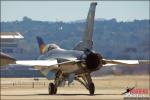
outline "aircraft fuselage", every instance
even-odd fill
[[[81,62],[75,63],[72,62],[65,65],[55,65],[55,67],[59,67],[63,74],[71,74],[69,73],[80,74],[85,73],[85,69],[88,72],[97,70],[100,68],[97,68],[93,70],[93,69],[91,70],[90,68],[94,67],[92,65],[89,69],[86,65],[86,62],[85,59],[87,56],[84,51],[71,50],[57,49],[53,49],[42,55],[37,59],[42,60],[51,60],[56,59],[57,61],[57,63],[62,63],[66,61],[78,60],[83,61],[81,64]],[[85,60],[85,63],[82,63],[84,62]],[[45,75],[47,75],[46,73]]]

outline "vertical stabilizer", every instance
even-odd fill
[[[82,41],[92,41],[93,28],[94,24],[95,10],[97,3],[91,3],[88,14],[86,21],[86,26],[85,31],[83,35]]]
[[[76,47],[75,46],[74,50],[78,50],[83,51],[87,49],[92,49],[93,45],[92,37],[93,33],[94,19],[95,15],[95,11],[97,3],[95,2],[94,2],[90,4],[90,6],[88,14],[86,21],[86,25],[84,33],[82,38],[80,42],[81,43],[78,43]]]

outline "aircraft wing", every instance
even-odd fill
[[[103,59],[103,63],[104,65],[102,66],[107,66],[120,65],[126,65],[130,67],[131,66],[143,64],[150,64],[150,60],[111,60]]]
[[[0,66],[4,66],[10,64],[14,64],[16,60],[16,59],[4,53],[0,52]]]

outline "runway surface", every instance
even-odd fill
[[[19,99],[17,100],[26,99],[31,99],[35,100],[44,99],[51,99],[49,100],[59,99],[57,100],[61,99],[63,100],[63,99],[67,100],[66,99],[72,100],[73,99],[86,99],[84,100],[91,99],[113,99],[111,98],[116,99],[123,99],[123,95],[118,94],[123,91],[121,90],[96,90],[96,91],[95,95],[91,96],[90,96],[86,90],[77,89],[76,91],[75,87],[73,90],[72,88],[68,89],[61,89],[63,88],[59,89],[58,94],[54,95],[48,95],[47,89],[31,89],[15,90],[17,89],[13,90],[9,90],[4,92],[2,90],[2,94],[1,99],[16,99],[14,100]]]
[[[95,93],[95,95],[91,96],[87,90],[81,84],[76,82],[70,86],[60,87],[58,89],[58,93],[55,95],[48,95],[48,90],[47,88],[49,81],[45,79],[40,79],[39,81],[35,81],[33,78],[27,79],[29,78],[5,78],[1,79],[1,99],[3,100],[7,99],[20,100],[32,100],[30,99],[37,100],[42,100],[46,99],[51,100],[76,100],[74,99],[81,100],[79,99],[85,100],[89,100],[96,99],[100,100],[113,99],[117,100],[118,99],[122,99],[126,96],[121,94],[124,92],[125,92],[127,86],[131,87],[137,85],[137,87],[139,87],[148,88],[149,84],[148,76],[147,78],[143,77],[143,78],[140,77],[141,80],[143,81],[137,82],[135,77],[132,77],[132,81],[127,77],[121,78],[123,77],[118,77],[115,79],[113,78],[116,78],[112,76],[110,77],[97,78],[93,79],[96,88]],[[125,87],[125,83],[129,85],[127,85]],[[120,79],[122,79],[122,80],[118,80]],[[139,76],[138,78],[139,79]],[[129,81],[131,82],[128,82]]]

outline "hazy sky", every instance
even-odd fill
[[[49,21],[63,21],[67,22],[72,21],[84,19],[86,18],[90,3],[92,2],[90,1],[2,1],[1,4],[1,20],[3,21],[7,21],[22,20],[22,19],[25,15],[34,20]],[[101,18],[110,19],[115,18],[119,21],[130,21],[136,19],[149,19],[149,1],[97,1],[98,3],[96,10],[96,14],[95,17],[97,18]]]

